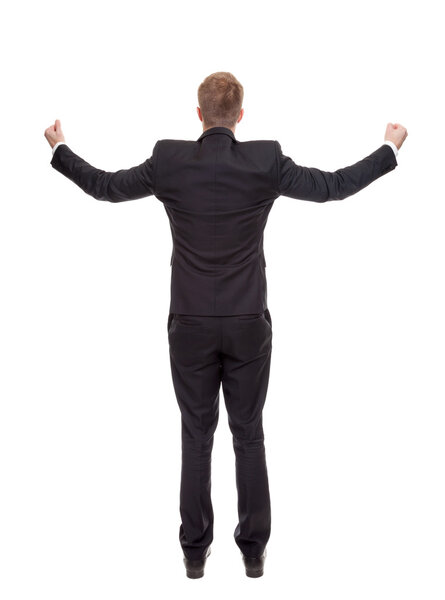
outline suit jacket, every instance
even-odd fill
[[[204,131],[197,140],[162,139],[157,141],[150,157],[138,166],[113,172],[107,172],[93,167],[64,144],[56,148],[50,164],[94,198],[111,202],[127,201],[153,195],[162,202],[169,219],[173,243],[171,262],[171,288],[170,313],[220,316],[262,312],[267,309],[266,262],[263,249],[263,234],[273,202],[281,195],[297,199],[321,202],[344,199],[358,192],[375,180],[395,168],[398,164],[393,150],[386,142],[365,158],[350,166],[330,172],[311,167],[300,166],[283,154],[279,142],[274,140],[238,141],[232,131],[225,127],[213,127]]]

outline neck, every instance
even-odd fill
[[[226,129],[230,129],[235,135],[235,129],[233,128],[221,125],[217,125],[213,126],[209,126],[211,127],[203,126],[203,132],[214,127],[225,127]]]

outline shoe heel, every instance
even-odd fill
[[[208,557],[211,553],[211,547],[209,546],[203,558],[201,559],[192,560],[188,559],[184,556],[183,560],[186,570],[186,574],[188,578],[195,579],[203,577],[206,563]]]
[[[204,576],[204,569],[196,570],[194,570],[186,569],[186,574],[188,578],[196,579]]]
[[[263,555],[260,557],[247,557],[241,552],[242,557],[245,568],[246,576],[250,577],[255,578],[263,576],[264,572],[264,565],[267,552],[265,549]]]
[[[253,578],[255,578],[263,576],[264,572],[264,570],[262,569],[246,569],[246,576]]]

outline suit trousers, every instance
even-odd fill
[[[214,513],[211,498],[211,457],[215,431],[218,423],[220,386],[222,387],[235,456],[235,474],[238,504],[238,521],[233,535],[237,545],[246,557],[260,557],[269,539],[271,527],[271,509],[262,415],[268,387],[272,346],[272,323],[270,313],[267,309],[261,313],[227,316],[201,316],[170,313],[167,323],[172,380],[181,415],[181,435],[182,457],[180,489],[180,516],[179,539],[184,556],[192,560],[202,558],[213,540]]]

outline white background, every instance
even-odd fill
[[[282,585],[286,596],[304,599],[443,599],[445,593],[444,382],[444,313],[443,70],[444,43],[438,2],[198,2],[21,2],[2,9],[1,28],[2,77],[1,236],[0,595],[5,599],[139,599],[180,594],[182,598],[269,598]],[[320,204],[282,197],[276,200],[265,231],[269,307],[274,330],[270,385],[263,416],[272,504],[272,529],[264,577],[248,580],[233,535],[237,521],[234,455],[222,394],[213,457],[214,540],[203,580],[186,579],[179,542],[180,415],[171,381],[167,333],[172,239],[164,206],[154,197],[116,204],[96,201],[50,166],[51,152],[43,131],[58,118],[70,148],[99,169],[116,170],[143,163],[159,138],[197,139],[203,130],[196,112],[198,86],[207,75],[220,70],[231,71],[244,86],[244,117],[235,130],[238,140],[277,139],[296,163],[331,171],[357,162],[382,145],[387,122],[399,122],[410,133],[399,153],[397,168],[347,200]]]

